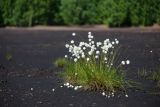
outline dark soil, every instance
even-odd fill
[[[145,67],[149,72],[153,72],[156,67],[160,64],[160,31],[131,31],[111,30],[103,31],[93,30],[93,35],[95,35],[95,41],[101,41],[107,38],[113,39],[117,38],[122,46],[122,59],[127,58],[131,60],[131,64],[126,68],[128,73],[127,78],[142,83],[143,90],[133,90],[129,89],[127,93],[130,97],[126,98],[123,93],[118,94],[111,98],[106,98],[102,96],[99,92],[92,92],[80,90],[76,91],[72,89],[62,88],[58,87],[63,83],[57,73],[63,71],[55,67],[52,63],[59,57],[63,57],[67,52],[64,46],[66,43],[72,39],[79,40],[87,40],[87,30],[83,31],[78,30],[76,31],[69,31],[35,30],[27,30],[23,29],[19,30],[15,29],[0,29],[0,107],[71,107],[125,107],[160,107],[160,95],[154,93],[155,82],[150,80],[146,80],[137,76],[138,69]],[[76,32],[77,36],[72,38],[71,34],[72,32]],[[56,88],[55,92],[52,91],[53,88]]]

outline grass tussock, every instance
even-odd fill
[[[156,71],[154,72],[153,73],[150,77],[152,80],[156,81],[160,81],[160,66],[156,68],[158,69],[154,70]]]
[[[66,65],[67,61],[65,58],[58,58],[54,63],[55,66],[58,67],[62,68]]]
[[[10,61],[12,58],[12,57],[11,53],[7,53],[5,57],[6,59],[6,60]]]
[[[85,89],[92,90],[104,90],[108,91],[121,90],[125,90],[126,81],[125,76],[125,72],[119,70],[113,67],[109,67],[103,63],[97,66],[97,63],[92,60],[88,62],[85,60],[80,60],[79,62],[75,63],[69,60],[65,68],[65,72],[62,72],[62,75],[65,81],[70,83],[73,84],[78,85],[82,85]]]
[[[160,95],[159,92],[160,94],[160,66],[156,67],[154,71],[150,72],[149,72],[144,68],[138,71],[138,76],[139,78],[143,78],[149,80],[151,80],[155,81],[155,84],[152,91],[151,90],[151,94],[158,95]]]
[[[147,78],[148,77],[148,73],[146,69],[144,68],[140,69],[138,71],[138,77],[141,78]]]

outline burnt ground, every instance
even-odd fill
[[[122,59],[126,57],[131,60],[131,64],[126,68],[128,73],[127,78],[134,80],[141,83],[144,88],[143,90],[134,90],[129,89],[127,92],[129,96],[127,99],[122,93],[116,95],[112,98],[106,98],[102,96],[99,92],[92,92],[80,90],[76,91],[72,89],[62,88],[58,87],[62,84],[62,81],[58,75],[62,70],[55,67],[52,63],[59,57],[63,57],[67,52],[64,46],[66,42],[70,41],[71,39],[80,40],[87,40],[87,30],[61,30],[57,31],[53,30],[42,30],[10,29],[0,29],[0,107],[73,107],[137,107],[160,107],[160,94],[151,94],[150,91],[155,87],[155,82],[150,80],[146,80],[137,76],[138,69],[145,67],[149,72],[153,72],[155,67],[160,64],[160,31],[142,31],[112,30],[93,30],[93,34],[96,41],[101,41],[106,38],[112,39],[117,38],[122,46]],[[72,32],[76,32],[77,36],[72,38],[71,34]],[[53,88],[56,88],[55,92],[52,91]]]

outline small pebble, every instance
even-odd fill
[[[78,90],[78,89],[77,85],[74,89],[74,90]]]
[[[33,91],[35,89],[32,88],[29,90]]]
[[[125,96],[126,97],[128,97],[127,93]]]
[[[52,89],[53,93],[55,90],[56,89]]]
[[[69,83],[66,83],[66,86],[69,86]]]
[[[69,106],[73,106],[73,104],[69,104]]]
[[[78,86],[78,88],[82,88],[82,86]]]

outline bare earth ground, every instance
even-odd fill
[[[137,73],[138,69],[146,67],[151,73],[155,67],[160,64],[160,29],[156,27],[157,28],[128,28],[120,29],[114,28],[114,29],[93,28],[62,28],[64,27],[50,28],[37,27],[35,28],[1,28],[0,31],[0,107],[160,107],[160,95],[152,94],[148,92],[153,89],[155,83],[154,81],[146,80],[137,77]],[[59,57],[63,57],[67,52],[64,46],[66,43],[72,39],[78,40],[87,40],[87,31],[92,31],[93,35],[95,35],[95,41],[101,41],[107,38],[113,39],[117,38],[122,46],[122,59],[126,57],[131,60],[131,64],[126,68],[128,69],[127,74],[128,72],[127,78],[143,83],[144,90],[128,90],[128,98],[124,97],[124,94],[118,94],[114,97],[109,99],[104,97],[98,92],[88,92],[81,90],[75,91],[71,89],[57,87],[62,84],[62,80],[60,78],[57,73],[63,71],[55,67],[52,63]],[[72,37],[71,34],[73,32],[77,33],[77,37]],[[53,88],[56,88],[55,92],[52,91]]]

